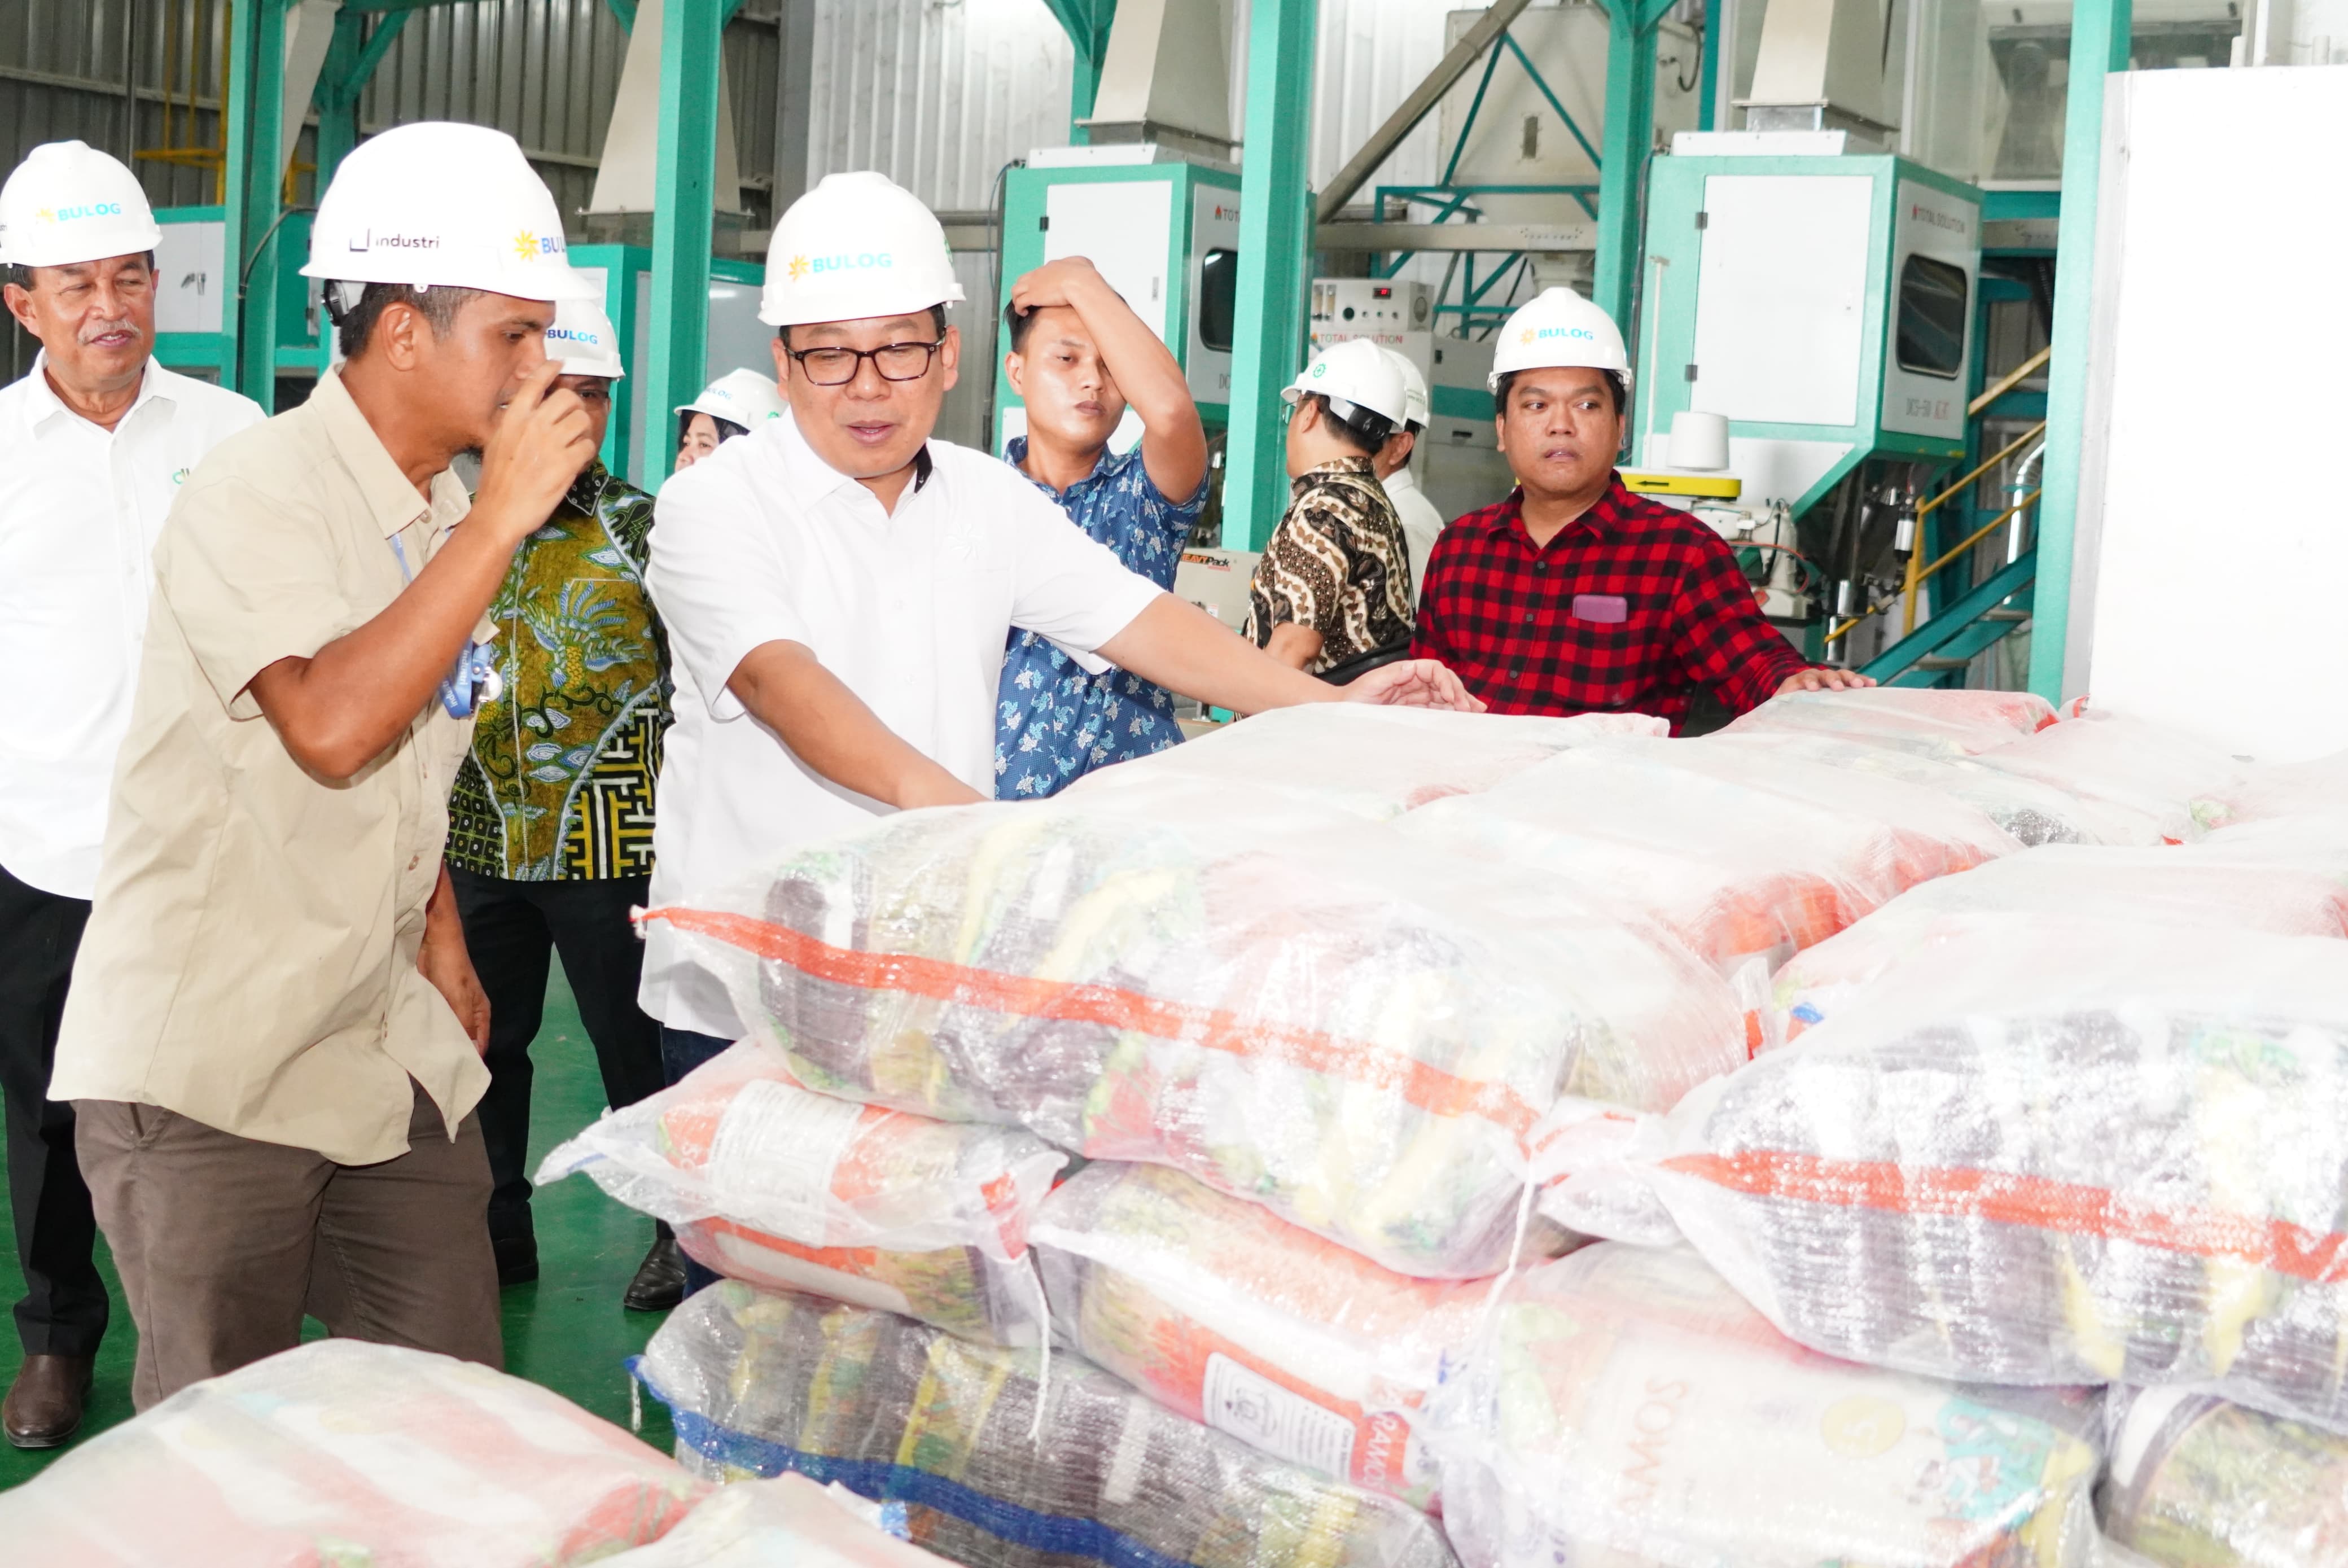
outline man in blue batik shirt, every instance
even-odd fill
[[[1028,434],[1009,442],[1006,459],[1062,506],[1076,527],[1112,550],[1128,568],[1170,590],[1183,546],[1207,500],[1208,452],[1203,428],[1176,357],[1085,258],[1066,258],[1030,272],[1015,283],[1005,313],[1011,343],[1005,371],[1026,407]],[[1037,799],[1052,795],[1091,769],[1165,748],[1181,738],[1166,689],[1119,668],[1091,676],[1046,637],[1014,628],[1000,679],[995,768],[997,799]],[[1129,403],[1141,418],[1143,439],[1121,456],[1107,449]]]

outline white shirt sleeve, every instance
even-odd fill
[[[1086,535],[1062,510],[1007,466],[1003,471],[1013,482],[998,485],[1014,568],[1012,621],[1015,626],[1038,633],[1064,649],[1086,671],[1097,675],[1111,666],[1093,651],[1123,630],[1164,591],[1125,566],[1108,548]]]
[[[770,531],[743,527],[743,521],[762,511],[749,487],[733,468],[698,465],[669,479],[659,491],[649,544],[645,583],[667,633],[673,657],[687,667],[714,719],[736,719],[747,711],[726,685],[746,656],[758,646],[776,641],[811,642],[809,631],[794,601],[788,565]]]

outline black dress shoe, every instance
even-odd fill
[[[534,1281],[540,1277],[540,1267],[534,1236],[493,1236],[492,1241],[499,1287],[504,1287]]]
[[[635,1311],[666,1311],[677,1305],[685,1295],[685,1275],[682,1253],[675,1238],[665,1235],[656,1239],[641,1264],[623,1295],[623,1306]]]
[[[0,1424],[9,1443],[18,1449],[37,1449],[58,1447],[69,1439],[80,1426],[92,1379],[94,1357],[40,1354],[26,1356],[14,1383],[0,1406]]]

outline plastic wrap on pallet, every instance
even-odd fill
[[[1100,810],[1155,810],[1160,798],[1178,792],[1206,800],[1226,819],[1252,803],[1301,805],[1326,819],[1341,815],[1384,820],[1438,799],[1486,789],[1561,751],[1609,737],[1664,735],[1665,720],[1637,714],[1598,714],[1567,717],[1472,715],[1437,709],[1351,704],[1315,704],[1267,711],[1175,748],[1090,773],[1062,796]]]
[[[0,1536],[10,1562],[96,1568],[170,1563],[175,1568],[252,1568],[253,1564],[464,1563],[469,1568],[569,1568],[660,1538],[708,1491],[706,1484],[636,1439],[548,1390],[486,1367],[425,1352],[347,1339],[324,1339],[191,1386],[125,1424],[84,1440],[29,1482],[0,1494]]]
[[[2110,845],[2150,845],[2188,842],[2201,836],[2205,825],[2195,817],[2195,802],[2228,789],[2249,770],[2248,763],[2170,726],[2091,709],[2015,743],[1980,754],[1980,764],[2061,789],[2081,801],[2090,841]]]
[[[1377,824],[1270,837],[1101,813],[1055,799],[906,813],[801,851],[771,876],[690,909],[663,909],[751,1027],[813,1088],[937,1118],[1014,1124],[1087,1158],[1169,1164],[1413,1275],[1474,1278],[1499,1272],[1516,1243],[1525,1134],[1560,1090],[1656,1109],[1748,1055],[1745,1009],[1719,978],[1667,938],[1519,867],[1466,868]]]
[[[1704,741],[1625,740],[1577,748],[1478,796],[1433,804],[1397,823],[1395,831],[1456,855],[1534,870],[1596,901],[1612,901],[1651,918],[1728,975],[1769,969],[1920,882],[1962,871],[2022,847],[1982,812],[1948,796],[1882,776],[1836,769],[1791,755],[1709,748]]]
[[[2186,1389],[2154,1389],[2112,1394],[2109,1475],[2100,1499],[2105,1530],[2110,1538],[2163,1568],[2305,1568],[2348,1562],[2348,1438]]]
[[[2095,811],[2060,789],[1982,765],[1970,757],[1937,755],[1869,743],[1815,730],[1731,729],[1707,736],[1696,744],[1715,751],[1782,753],[1836,769],[1876,774],[1941,792],[1981,811],[2024,846],[2092,841],[2097,820]]]
[[[1025,1256],[1026,1225],[1069,1157],[1023,1130],[946,1122],[822,1095],[801,1087],[774,1051],[747,1041],[712,1059],[667,1089],[602,1118],[548,1155],[537,1175],[541,1184],[582,1170],[617,1201],[674,1224],[687,1253],[715,1271],[771,1287],[799,1289],[911,1315],[990,1344],[1034,1344],[1042,1328],[1041,1295]]]
[[[1042,1378],[1036,1353],[985,1349],[896,1316],[721,1283],[689,1298],[655,1334],[636,1368],[648,1391],[670,1407],[682,1461],[713,1479],[798,1472],[901,1507],[913,1542],[974,1568],[1058,1568],[1089,1563],[1125,1568],[1305,1563],[1329,1568],[1447,1568],[1453,1558],[1430,1520],[1397,1501],[1326,1480],[1186,1419],[1070,1355],[1054,1355]]]
[[[2210,829],[2289,819],[2329,820],[2336,824],[2348,817],[2348,751],[2306,761],[2254,768],[2223,786],[2205,791],[2192,805],[2196,819]]]
[[[1536,1174],[1559,1178],[1540,1203],[1561,1225],[1634,1241],[1684,1234],[1786,1334],[1828,1354],[1972,1383],[2195,1385],[2280,1414],[2348,1428],[2348,945],[2335,940],[2143,925],[2123,944],[2098,927],[2065,935],[2053,926],[1983,931],[1927,949],[1801,1040],[1694,1093],[1667,1117],[1639,1119],[1562,1102],[1537,1136]]]
[[[1099,1163],[1080,1171],[1047,1199],[1033,1235],[1059,1336],[1085,1356],[1180,1413],[1288,1461],[1428,1508],[1435,1499],[1434,1468],[1414,1429],[1415,1414],[1473,1329],[1490,1292],[1485,1282],[1432,1282],[1399,1275],[1244,1202],[1216,1193],[1180,1173],[1156,1167]]]
[[[1796,955],[1775,976],[1770,1042],[1794,1039],[1834,1014],[1917,951],[1979,932],[2018,923],[2044,928],[2052,943],[2074,942],[2088,925],[2100,927],[2110,944],[2126,946],[2140,924],[2333,937],[2348,936],[2348,879],[2276,857],[2240,856],[2216,836],[2195,845],[2148,849],[2046,846],[1917,887],[1828,941]]]
[[[901,1510],[875,1505],[836,1486],[826,1488],[793,1472],[769,1480],[745,1480],[724,1486],[659,1542],[605,1559],[600,1568],[937,1568],[947,1561],[911,1544],[902,1535]]]
[[[1733,722],[1721,733],[1742,734],[1768,731],[1818,734],[1939,757],[1956,758],[1988,751],[2055,723],[2055,710],[2043,699],[2031,693],[1889,687],[1795,693],[1774,698]]]
[[[1447,1531],[1466,1568],[1812,1568],[1827,1563],[1931,1568],[2089,1568],[2098,1398],[2080,1390],[1972,1388],[1822,1357],[1784,1339],[1689,1249],[1647,1250],[1608,1242],[1518,1276],[1430,1407],[1427,1427],[1441,1467]]]

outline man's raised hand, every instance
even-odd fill
[[[507,403],[483,452],[482,479],[470,515],[486,521],[517,544],[544,521],[572,484],[595,456],[591,424],[581,399],[574,393],[553,387],[561,370],[560,361],[549,360],[526,374]]]

